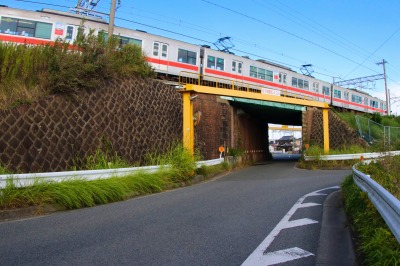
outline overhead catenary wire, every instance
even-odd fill
[[[275,29],[289,35],[306,42],[311,44],[324,50],[336,55],[349,61],[353,63],[358,64],[356,61],[348,57],[343,55],[313,41],[307,39],[297,34],[293,33],[274,25],[257,18],[251,16],[241,12],[235,10],[228,7],[224,6],[211,2],[207,0],[200,0],[202,1],[209,4],[231,12],[247,18],[249,19],[260,23]],[[374,70],[365,66],[363,67],[377,73],[376,70]]]
[[[137,22],[123,18],[117,17],[117,19],[141,25],[173,34],[200,41],[204,43],[213,44],[210,41],[199,38],[194,37],[188,34],[184,34],[165,29],[158,27],[153,26],[143,23]],[[263,47],[259,45],[247,42],[247,45],[250,45],[264,51],[266,51],[301,62],[305,64],[305,61],[293,58],[276,51]],[[293,68],[299,69],[299,67],[275,60],[270,59],[253,53],[251,55],[255,56],[259,58],[265,58],[269,61],[276,62],[282,65],[289,66]],[[58,5],[51,4],[37,1],[25,0],[17,0],[15,1],[35,3],[45,5],[55,6],[65,8],[69,8],[68,6]],[[337,77],[337,74],[331,75],[333,74],[327,74],[315,71],[314,73],[331,77]],[[302,37],[279,28],[282,31],[288,34],[302,38]],[[220,6],[205,0],[201,0],[201,1],[215,5]],[[239,39],[233,38],[246,44],[246,42]],[[239,12],[239,14],[246,16],[250,18],[252,17],[246,15]],[[248,54],[247,52],[240,50],[241,53]],[[72,3],[72,0],[64,0]],[[238,12],[233,10],[227,9],[233,12]],[[307,40],[308,39],[303,38],[305,41],[311,42]],[[104,7],[100,7],[98,8],[108,9]],[[209,30],[208,28],[202,27],[204,29]],[[328,51],[332,51],[330,49],[326,48]],[[315,45],[320,46],[316,42]],[[354,61],[349,58],[350,61]],[[259,19],[251,18],[257,20]],[[265,23],[260,20],[260,22]],[[271,25],[269,26],[276,27]],[[336,53],[334,51],[331,52]],[[194,26],[198,27],[197,25]],[[339,55],[342,57],[344,56]],[[119,13],[123,10],[120,11]],[[343,57],[346,58],[348,57]]]

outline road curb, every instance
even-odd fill
[[[344,210],[341,194],[341,189],[328,195],[323,205],[323,214],[320,237],[319,242],[317,256],[316,265],[327,265],[332,266],[336,265],[340,266],[349,265],[357,265],[356,256],[354,250],[354,245],[352,239],[350,230]]]

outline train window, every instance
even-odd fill
[[[162,56],[163,58],[167,58],[168,45],[166,44],[162,44]]]
[[[362,101],[362,97],[361,97],[357,95],[352,94],[352,100],[351,101],[356,103],[360,103],[361,105]]]
[[[213,56],[208,56],[207,65],[208,68],[213,68],[214,70],[215,66],[215,57]]]
[[[66,31],[66,35],[65,39],[68,41],[71,41],[73,39],[74,35],[74,26],[68,25]]]
[[[303,80],[302,79],[298,79],[298,85],[297,83],[298,87],[299,88],[303,89]]]
[[[264,69],[258,68],[258,78],[265,80],[266,78],[266,70]]]
[[[7,17],[2,17],[0,23],[0,32],[3,33],[15,35],[20,35],[30,37],[34,37],[46,39],[50,39],[51,37],[52,24],[27,20],[13,18]]]
[[[154,41],[153,48],[153,56],[158,56],[159,54],[159,43],[155,42]]]
[[[313,84],[313,91],[319,93],[319,83],[315,82]]]
[[[368,106],[368,98],[366,97],[365,96],[363,104]]]
[[[370,105],[371,107],[378,108],[379,107],[379,103],[378,102],[374,100],[370,100]]]
[[[326,86],[323,86],[322,89],[322,91],[324,95],[328,95],[329,97],[330,93],[330,88]]]
[[[268,70],[266,70],[266,79],[269,81],[273,81],[273,72]]]
[[[334,98],[342,99],[341,98],[341,91],[340,90],[336,90],[335,88],[334,93]]]
[[[238,72],[236,73],[241,74],[242,72],[242,62],[236,61],[232,61],[232,72]]]
[[[178,62],[186,63],[189,64],[196,65],[196,61],[197,53],[190,51],[182,49],[178,49]]]
[[[297,87],[297,78],[293,77],[292,78],[292,87]]]
[[[304,80],[304,89],[309,90],[309,82]]]
[[[349,100],[349,92],[346,92],[345,90],[344,94],[344,98],[345,100]]]
[[[213,56],[208,56],[207,65],[208,68],[211,68],[220,70],[224,70],[224,59],[220,58],[217,58]]]
[[[272,81],[273,79],[273,72],[262,68],[258,68],[253,66],[250,66],[250,76],[253,77],[261,79],[266,80]]]
[[[286,84],[287,74],[283,73],[279,73],[279,83],[281,83]]]
[[[251,66],[250,67],[250,76],[253,77],[257,78],[257,67]]]
[[[219,70],[224,70],[224,59],[221,58],[217,58],[217,63],[216,68]]]
[[[132,44],[136,45],[140,47],[142,47],[142,40],[135,39],[131,38],[129,38],[129,43]]]
[[[50,39],[51,38],[52,24],[47,23],[37,22],[36,24],[35,37],[40,38],[46,39]]]

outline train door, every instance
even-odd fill
[[[239,81],[243,81],[243,62],[235,60],[232,60],[232,74],[236,75],[235,76],[235,79]]]
[[[314,96],[314,100],[320,101],[319,100],[319,83],[315,82],[313,82],[313,88]]]
[[[67,25],[66,27],[65,36],[65,40],[68,42],[72,44],[76,38],[79,26],[73,25]]]
[[[345,91],[344,92],[344,96],[345,104],[344,102],[343,107],[348,108],[349,106],[348,101],[349,103],[349,92]]]
[[[159,42],[154,42],[153,45],[153,50],[152,55],[155,60],[156,61],[152,64],[155,68],[155,70],[168,71],[168,44]]]

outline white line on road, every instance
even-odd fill
[[[334,186],[309,193],[300,198],[287,213],[270,233],[245,261],[243,262],[242,266],[249,266],[266,265],[268,259],[272,259],[273,258],[265,255],[270,253],[264,253],[270,245],[280,232],[280,231],[284,229],[293,227],[292,225],[299,226],[317,223],[317,222],[310,219],[302,219],[293,221],[289,221],[297,209],[301,208],[317,206],[319,205],[315,203],[302,203],[306,198],[310,196],[322,196],[328,194],[318,193],[325,190],[334,189],[339,189],[339,186]],[[306,256],[292,256],[286,255],[288,260],[288,261],[301,258]],[[282,251],[275,251],[275,254],[282,254],[282,256],[286,256],[284,254],[289,254]],[[307,256],[310,256],[309,254],[313,255],[311,252],[303,251],[307,253],[300,253],[303,254],[307,254]]]
[[[266,253],[263,257],[264,261],[263,260],[262,265],[271,265],[281,263],[298,259],[310,256],[314,256],[315,255],[311,253],[302,249],[295,247],[296,248],[292,248],[273,252]]]

